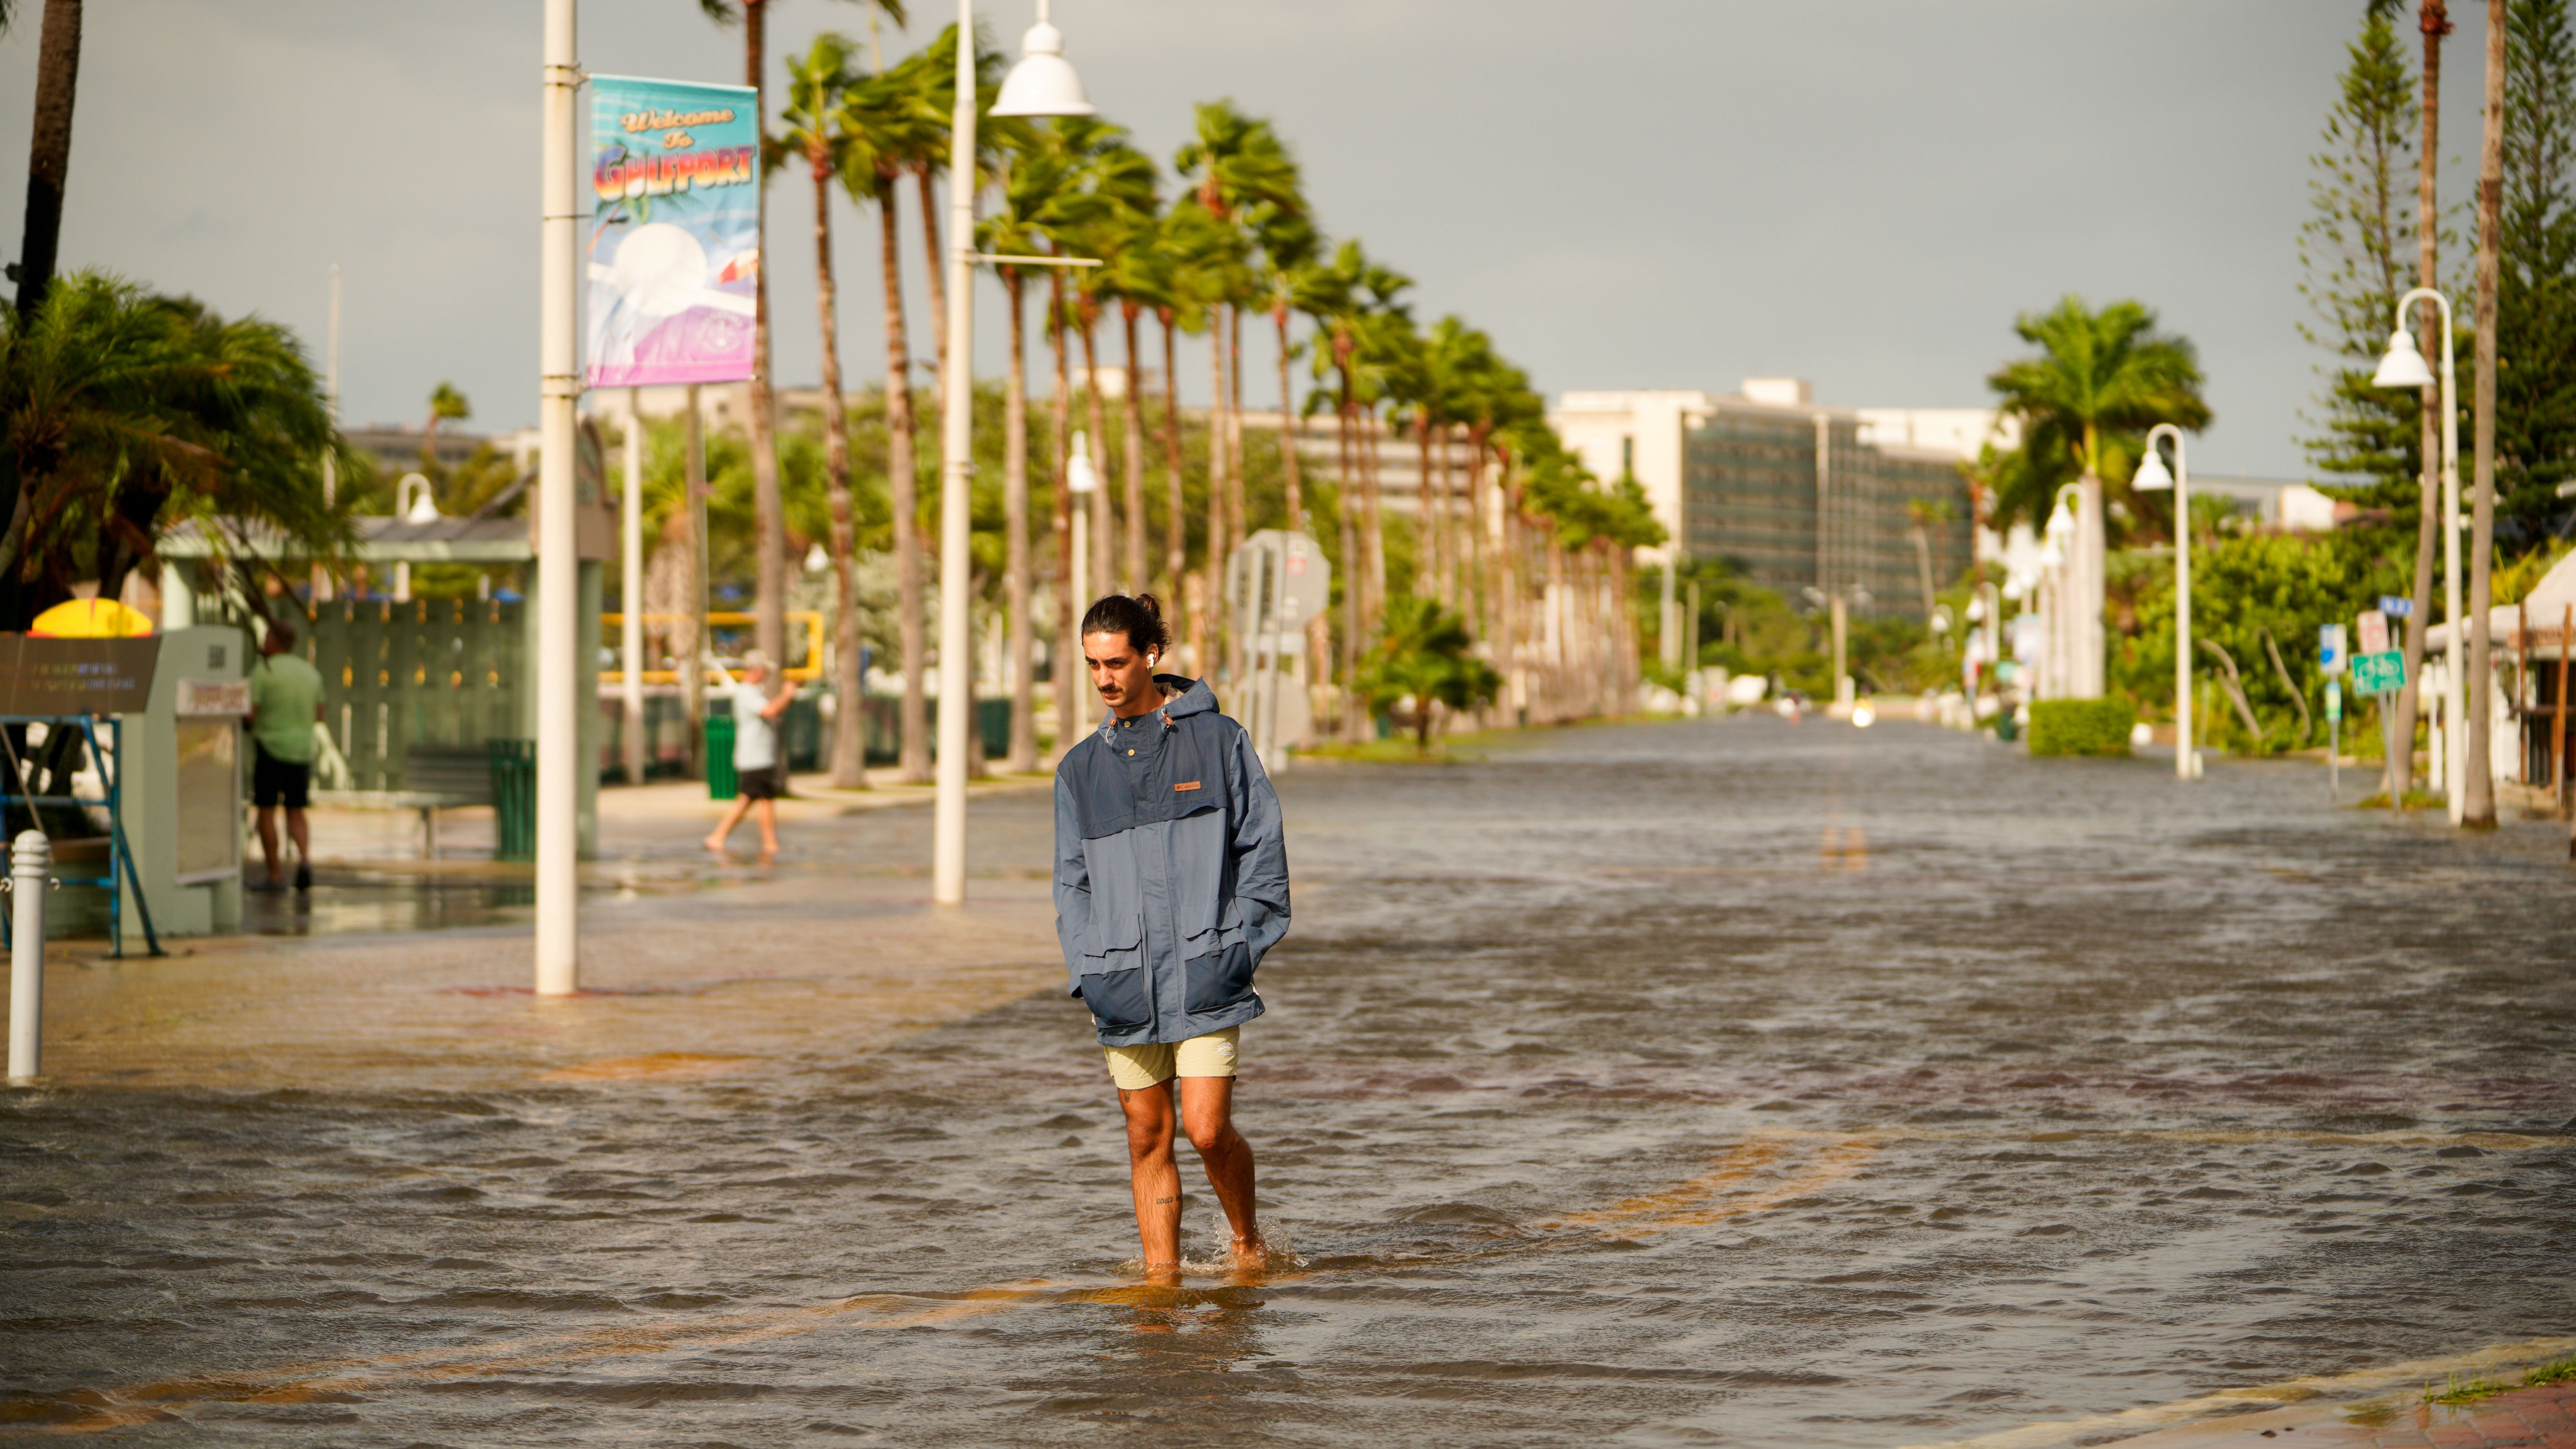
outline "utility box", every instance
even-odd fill
[[[161,936],[217,934],[238,930],[241,922],[243,837],[242,780],[251,649],[247,634],[234,626],[176,628],[159,636],[160,655],[145,710],[123,716],[120,798],[127,848],[153,924]],[[128,943],[144,939],[143,914],[125,881],[120,926]]]

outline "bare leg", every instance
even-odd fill
[[[297,861],[302,864],[310,864],[309,823],[307,810],[289,807],[284,810],[287,834],[294,844]]]
[[[725,849],[726,841],[730,834],[742,820],[752,804],[747,798],[737,796],[728,809],[717,828],[703,841],[704,848],[710,851],[721,852]]]
[[[762,856],[764,860],[775,857],[779,850],[774,799],[763,799],[757,802],[757,823],[762,839]]]
[[[1255,1218],[1255,1154],[1231,1122],[1231,1099],[1234,1077],[1180,1077],[1180,1099],[1184,1129],[1200,1155],[1210,1183],[1227,1218],[1233,1239],[1232,1248],[1238,1267],[1257,1266],[1265,1250]]]
[[[1119,1089],[1118,1096],[1126,1124],[1131,1163],[1131,1179],[1146,1278],[1149,1282],[1177,1284],[1180,1276],[1179,1229],[1181,1214],[1180,1184],[1173,1153],[1174,1113],[1169,1082],[1140,1090]]]
[[[279,862],[279,840],[275,806],[262,806],[256,810],[256,831],[265,863],[267,884],[273,889],[282,883]]]

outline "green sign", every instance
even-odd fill
[[[2342,716],[2342,697],[2340,680],[2330,679],[2326,682],[2325,711],[2329,722],[2338,722]]]
[[[2403,654],[2395,649],[2379,653],[2354,655],[2351,664],[2356,692],[2377,693],[2392,692],[2406,686]]]

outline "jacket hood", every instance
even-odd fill
[[[1217,712],[1218,703],[1212,691],[1204,681],[1194,681],[1179,676],[1159,674],[1153,676],[1156,682],[1174,692],[1174,697],[1156,712],[1176,720],[1193,714]],[[1099,728],[1106,730],[1115,722],[1114,712],[1104,711]]]

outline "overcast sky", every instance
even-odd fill
[[[1804,375],[1824,402],[1857,406],[1982,405],[1984,376],[2018,348],[2010,320],[2065,293],[2143,300],[2199,345],[2217,420],[2192,459],[2198,471],[2295,476],[2318,356],[2300,340],[2297,247],[2312,154],[2361,0],[1623,0],[1580,7],[1509,0],[1057,0],[1055,16],[1094,101],[1167,164],[1200,100],[1231,96],[1296,146],[1321,223],[1417,279],[1417,316],[1457,312],[1490,332],[1544,391],[1635,387],[1732,389],[1744,375]],[[450,378],[472,398],[477,428],[521,427],[535,418],[540,7],[532,0],[121,0],[88,8],[63,257],[294,325],[320,354],[330,265],[345,272],[344,416],[417,424],[434,383]],[[691,0],[591,0],[582,7],[581,60],[592,71],[738,83],[742,37],[707,24]],[[777,376],[790,385],[818,377],[810,189],[790,173],[771,188]],[[874,221],[837,204],[845,376],[883,376]],[[0,49],[0,197],[21,198],[40,4],[29,3]],[[2472,178],[2483,6],[2457,5],[2445,123],[2445,191],[2462,196]],[[866,32],[863,9],[831,0],[773,0],[772,75],[822,27]],[[980,13],[1013,54],[1034,6],[1016,1]],[[998,288],[983,291],[979,372],[998,370]],[[916,354],[928,354],[919,248],[906,229]],[[889,60],[946,22],[921,5],[910,34],[886,33]],[[1184,390],[1207,369],[1194,349],[1183,355]]]

